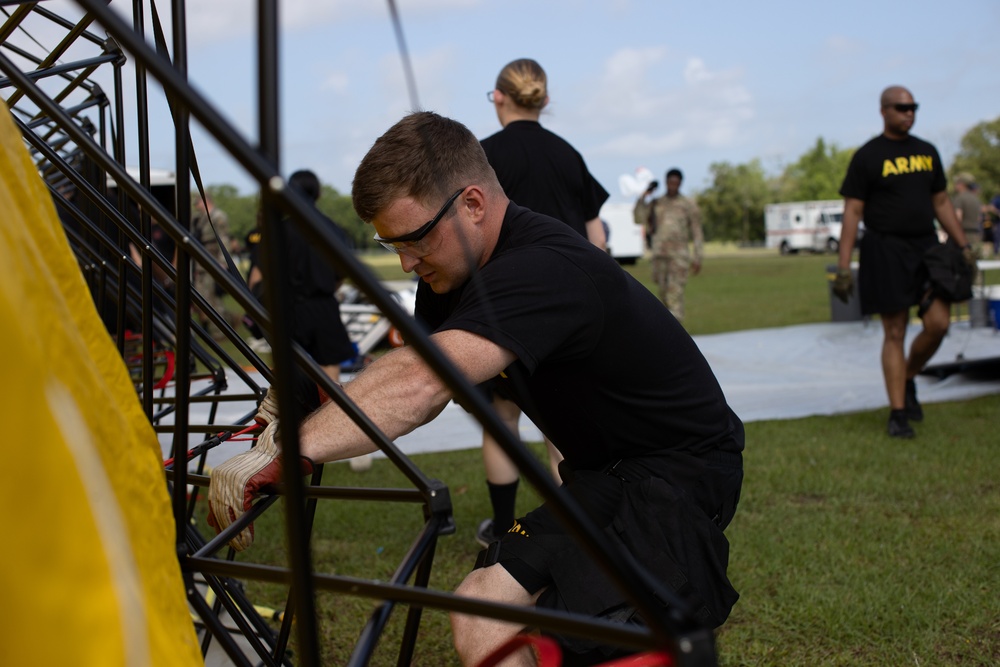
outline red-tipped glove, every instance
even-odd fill
[[[276,438],[280,422],[272,421],[259,436],[256,446],[244,453],[231,458],[212,471],[208,495],[209,501],[208,523],[219,533],[251,508],[253,500],[263,491],[274,491],[283,478],[281,454]],[[252,524],[228,542],[235,550],[241,551],[251,545],[255,536]],[[314,463],[306,457],[301,457],[301,475],[312,474]]]
[[[278,399],[275,389],[271,385],[268,389],[258,408],[258,411],[254,418],[260,426],[265,427],[273,421],[277,420],[279,416]],[[321,406],[332,399],[318,383],[316,387],[319,397],[319,405]]]

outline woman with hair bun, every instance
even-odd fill
[[[589,172],[582,156],[565,140],[541,126],[538,119],[549,101],[545,71],[535,60],[519,59],[506,65],[497,77],[495,89],[488,94],[503,129],[480,142],[506,194],[517,204],[561,220],[602,249],[607,245],[604,230],[598,215],[601,206],[609,195]]]
[[[606,246],[605,230],[598,214],[609,195],[590,173],[582,156],[565,140],[541,126],[538,119],[549,101],[545,71],[535,60],[524,58],[509,62],[498,75],[495,88],[486,95],[494,106],[502,130],[480,142],[506,194],[514,203],[562,221],[603,250]],[[485,548],[513,525],[519,472],[494,439],[484,431],[483,442],[483,458],[494,517],[480,522],[476,534],[477,541]],[[520,409],[506,397],[493,393],[491,382],[482,387],[492,395],[494,408],[510,429],[517,435]],[[563,456],[546,437],[552,473],[559,480],[557,467]]]

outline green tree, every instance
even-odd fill
[[[258,194],[241,195],[235,186],[228,184],[216,184],[206,186],[206,192],[217,207],[227,213],[230,234],[241,242],[256,225],[259,202]],[[368,248],[373,245],[371,228],[362,222],[354,210],[350,197],[342,194],[334,187],[322,184],[321,195],[317,205],[318,210],[329,217],[346,230],[358,249]]]
[[[334,187],[327,185],[322,185],[320,200],[316,203],[319,210],[333,220],[346,231],[353,241],[356,249],[367,249],[375,244],[372,240],[373,230],[361,220],[355,211],[350,196],[342,194]]]
[[[208,185],[204,188],[215,206],[226,213],[229,223],[229,234],[242,245],[246,236],[256,225],[258,203],[256,194],[248,195],[241,195],[235,186],[228,184]],[[192,202],[196,201],[200,196],[196,189],[192,193]]]
[[[984,121],[974,126],[963,135],[960,149],[949,172],[952,177],[961,172],[970,172],[982,189],[982,194],[988,199],[1000,193],[1000,117],[991,121]]]
[[[840,198],[839,189],[855,149],[840,149],[834,144],[828,145],[820,136],[814,146],[805,153],[793,164],[787,166],[780,178],[778,194],[779,201],[804,201],[834,199]]]
[[[696,199],[702,213],[705,235],[708,240],[740,241],[747,243],[764,240],[764,207],[773,197],[773,189],[759,160],[755,159],[746,164],[736,165],[725,162],[710,164],[713,179],[712,186],[698,195]]]

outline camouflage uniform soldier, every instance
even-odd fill
[[[679,190],[683,177],[680,170],[671,168],[666,177],[667,191],[665,195],[651,201],[646,200],[657,184],[653,183],[648,191],[637,201],[634,211],[634,218],[637,224],[644,224],[651,239],[652,259],[652,279],[658,286],[660,300],[665,304],[677,320],[682,321],[684,316],[684,293],[689,271],[696,275],[700,272],[703,250],[703,236],[700,220],[700,212],[695,202],[679,194]],[[694,245],[693,256],[688,247],[692,241]]]
[[[224,211],[215,207],[211,199],[204,201],[200,197],[196,202],[196,212],[192,219],[192,235],[199,240],[209,253],[222,266],[228,265],[216,237],[216,231],[226,249],[230,248],[230,238],[228,232],[228,218]],[[196,291],[202,295],[215,311],[225,316],[222,295],[217,291],[215,281],[207,271],[196,263],[193,267],[193,285]],[[203,324],[207,324],[207,318],[202,318]]]

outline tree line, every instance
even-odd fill
[[[706,239],[754,244],[765,239],[764,212],[766,205],[777,202],[840,199],[838,191],[850,160],[857,147],[841,148],[819,137],[812,147],[776,175],[769,175],[758,158],[742,164],[719,162],[710,164],[711,185],[694,196],[702,212],[704,230]],[[981,188],[980,195],[986,201],[1000,193],[1000,118],[977,124],[963,135],[958,153],[947,171],[950,180],[961,171],[972,174]],[[217,206],[228,214],[231,236],[242,241],[256,225],[258,195],[240,195],[236,187],[224,184],[207,186],[207,191]],[[317,208],[345,229],[359,250],[374,247],[371,228],[363,223],[354,211],[349,194],[342,194],[333,186],[323,185]]]
[[[241,195],[235,186],[227,184],[220,185],[207,185],[205,189],[215,206],[226,213],[229,223],[229,235],[243,244],[248,234],[256,227],[259,204],[259,196],[255,194]],[[335,187],[323,184],[321,188],[321,195],[316,205],[320,212],[337,222],[348,233],[358,250],[374,247],[373,230],[360,219],[354,210],[350,196],[340,193]]]
[[[710,164],[712,184],[694,197],[702,210],[705,237],[709,239],[750,243],[763,241],[765,237],[764,212],[766,205],[777,202],[840,199],[839,188],[856,147],[842,149],[819,138],[797,161],[785,167],[779,175],[769,177],[758,158],[742,165],[721,162]],[[946,172],[949,178],[949,187],[955,175],[964,171],[972,174],[980,188],[980,198],[986,201],[1000,193],[1000,117],[977,124],[963,135],[958,153]]]

